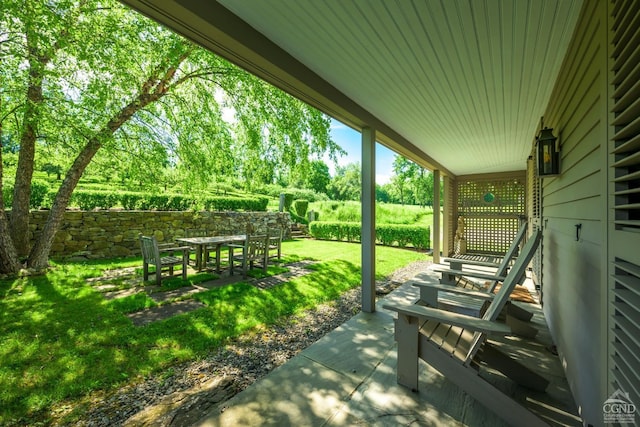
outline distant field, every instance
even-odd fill
[[[376,223],[385,224],[404,224],[406,225],[417,224],[432,225],[433,211],[431,207],[423,207],[411,205],[405,205],[381,203],[376,203]],[[319,213],[319,220],[324,221],[338,221],[361,222],[361,206],[360,202],[352,201],[341,202],[333,201],[311,202],[308,209]]]

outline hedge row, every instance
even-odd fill
[[[422,226],[408,225],[382,224],[376,226],[376,242],[386,246],[395,246],[404,247],[411,246],[417,249],[426,249],[430,248],[430,228]],[[309,226],[309,232],[315,238],[325,240],[334,240],[356,242],[361,241],[361,224],[356,222],[330,222],[314,221]]]
[[[198,199],[175,194],[168,194],[156,195],[149,193],[114,191],[116,192],[101,191],[75,190],[72,196],[70,206],[79,206],[81,210],[108,209],[119,206],[127,210],[143,210],[176,211],[197,210],[201,209],[215,211],[235,210],[254,211],[267,211],[268,198],[264,197],[252,198],[228,197],[226,196],[202,198]]]
[[[30,209],[37,209],[45,205],[50,202],[48,198],[49,188],[48,184],[38,181],[33,181],[31,185],[30,204]],[[10,184],[5,184],[3,187],[2,196],[5,209],[11,209],[13,202],[13,197],[14,187]]]
[[[168,194],[156,195],[149,193],[118,191],[90,190],[75,190],[71,196],[70,206],[76,206],[83,210],[106,209],[120,206],[127,210],[147,210],[170,211],[203,210],[216,211],[266,211],[269,198],[261,196],[255,197],[214,196],[202,198],[187,197],[175,194]],[[50,191],[48,184],[34,181],[31,186],[30,209],[50,208],[56,193]],[[9,184],[4,184],[2,194],[5,209],[11,209],[13,200],[13,186]]]

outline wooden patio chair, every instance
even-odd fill
[[[549,383],[546,379],[502,352],[486,341],[489,335],[508,335],[512,332],[509,327],[495,321],[507,302],[509,295],[524,272],[542,235],[538,230],[528,241],[505,279],[503,284],[482,318],[478,318],[419,305],[402,305],[384,304],[384,308],[398,313],[395,323],[395,337],[398,347],[397,382],[413,390],[418,390],[418,367],[420,358],[432,366],[482,404],[512,425],[527,426],[546,425],[542,420],[500,389],[479,375],[478,367],[481,362],[500,372],[517,383],[537,391],[544,391]]]
[[[230,273],[233,274],[235,265],[242,265],[242,277],[247,278],[247,271],[254,268],[255,264],[260,264],[264,273],[267,271],[269,256],[268,245],[269,247],[269,240],[267,235],[248,235],[243,245],[233,244],[229,244],[229,263]],[[240,254],[234,253],[234,249],[241,249]]]
[[[281,258],[282,237],[283,233],[282,229],[271,229],[268,233],[268,259],[276,259],[280,260]]]
[[[176,246],[173,244],[159,244],[154,236],[144,236],[140,233],[139,237],[143,261],[143,280],[147,282],[149,275],[149,265],[155,266],[156,285],[161,286],[162,270],[168,270],[170,276],[174,276],[174,267],[180,265],[182,266],[181,274],[184,281],[187,277],[187,270],[190,246]],[[175,253],[181,253],[181,256],[176,256]]]
[[[487,289],[479,290],[444,284],[437,284],[427,278],[418,275],[411,280],[412,285],[420,288],[420,298],[416,303],[476,317],[481,317],[489,302],[496,296],[495,285],[507,279],[499,276],[484,275],[483,277],[494,284]],[[511,304],[508,300],[504,314],[512,331],[518,335],[533,338],[538,331],[527,323],[532,319],[533,313],[518,305]],[[530,239],[534,239],[534,244],[530,246],[525,245],[518,259],[531,259],[534,255],[540,239],[535,240],[535,236],[541,232],[537,231]],[[524,270],[520,276],[515,278],[516,284],[521,284],[526,275]],[[525,247],[530,253],[525,252]]]
[[[449,264],[449,268],[444,268],[434,267],[433,270],[441,273],[442,277],[440,281],[442,284],[455,285],[459,284],[462,277],[470,277],[487,280],[490,282],[488,289],[489,292],[493,292],[498,282],[502,280],[506,275],[512,263],[512,260],[517,256],[519,248],[526,234],[527,228],[527,223],[525,220],[521,225],[515,237],[501,261],[497,264],[493,263],[453,258],[444,258]],[[496,269],[494,273],[481,272],[477,270],[465,270],[463,266],[488,267],[492,267]]]

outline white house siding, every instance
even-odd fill
[[[566,372],[574,396],[586,423],[596,425],[602,424],[602,405],[607,393],[602,374],[605,364],[606,354],[602,340],[607,321],[601,302],[606,295],[606,224],[607,95],[607,2],[593,0],[585,2],[580,20],[544,117],[544,126],[552,127],[561,145],[561,176],[542,178],[541,191],[542,202],[541,223],[543,231],[542,264],[542,292],[544,311]],[[580,235],[576,234],[576,224],[581,224]]]

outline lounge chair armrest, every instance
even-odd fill
[[[488,292],[479,291],[467,288],[464,288],[456,286],[422,281],[414,280],[410,282],[413,286],[421,288],[426,288],[435,290],[440,291],[444,291],[454,293],[461,294],[480,299],[489,300],[493,299],[495,295]]]
[[[452,264],[465,265],[476,266],[489,267],[498,268],[500,265],[500,263],[488,262],[489,261],[468,260],[456,258],[445,258],[441,261],[448,262],[451,266]],[[456,269],[458,268],[453,268]]]
[[[470,277],[492,281],[502,281],[506,278],[503,276],[497,276],[493,274],[488,274],[475,271],[456,270],[443,268],[433,267],[432,271],[450,275]]]
[[[492,335],[510,335],[512,332],[508,325],[456,313],[418,305],[402,305],[384,304],[383,308],[396,312],[401,315],[417,318],[423,320],[433,320],[449,325],[461,327],[471,331],[475,331]]]

